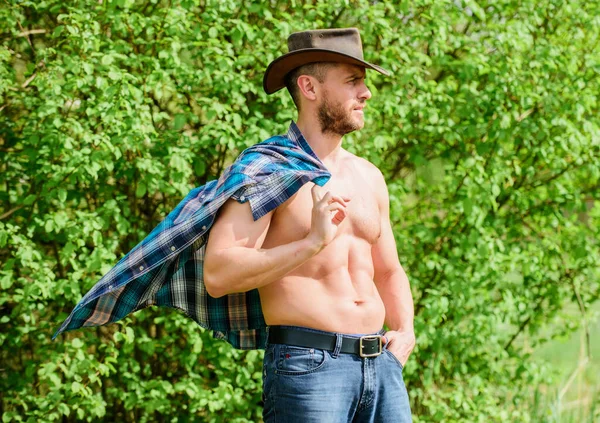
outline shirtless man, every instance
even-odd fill
[[[327,55],[317,64],[314,57],[284,74],[287,86],[298,108],[297,128],[293,123],[290,129],[302,137],[333,176],[323,188],[308,183],[278,208],[254,222],[249,204],[229,200],[221,209],[208,239],[204,272],[207,291],[214,297],[258,288],[265,320],[269,327],[269,342],[265,352],[263,390],[265,422],[300,422],[411,422],[408,398],[402,377],[402,369],[414,347],[413,304],[408,279],[400,264],[390,221],[388,192],[383,176],[375,166],[342,148],[342,136],[364,126],[364,108],[371,94],[365,83],[366,67],[380,69],[362,60],[362,49],[348,60],[348,49],[338,56]],[[355,38],[357,30],[325,30],[297,33],[292,36],[321,40],[324,33],[331,51],[344,42],[348,31]],[[384,322],[390,329],[382,337]]]

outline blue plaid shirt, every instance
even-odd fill
[[[309,146],[293,121],[286,135],[273,137],[243,151],[234,163],[224,171],[221,177],[191,191],[167,217],[140,243],[126,255],[86,293],[53,337],[57,337],[61,332],[118,321],[133,312],[152,305],[172,307],[182,311],[203,327],[213,330],[215,337],[227,340],[236,348],[245,349],[264,348],[266,341],[266,327],[257,290],[214,298],[207,294],[203,279],[203,267],[208,234],[219,210],[228,199],[232,198],[241,203],[249,202],[255,221],[289,199],[301,186],[310,181],[322,186],[330,179],[330,174]]]

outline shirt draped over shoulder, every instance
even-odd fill
[[[245,349],[264,348],[266,341],[266,327],[257,290],[227,295],[220,298],[213,298],[206,292],[203,275],[206,240],[219,210],[230,197],[241,203],[249,202],[255,221],[289,199],[301,186],[310,181],[322,186],[328,181],[331,175],[311,149],[293,121],[286,135],[272,137],[243,151],[233,164],[224,171],[221,177],[191,191],[165,219],[143,240],[127,254],[85,294],[53,337],[57,337],[61,332],[118,321],[133,312],[152,305],[171,307],[182,311],[203,327],[214,331],[215,337],[225,339],[236,348]]]

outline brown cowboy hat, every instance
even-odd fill
[[[272,94],[285,86],[284,78],[291,71],[303,65],[318,62],[335,62],[352,64],[375,70],[386,76],[391,75],[388,71],[363,59],[362,43],[358,29],[353,28],[312,30],[293,33],[288,37],[288,46],[289,52],[271,62],[266,70],[263,80],[263,86],[266,94]]]

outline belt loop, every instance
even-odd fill
[[[343,338],[341,334],[336,333],[336,344],[332,353],[332,358],[336,359],[339,355],[342,345]]]

